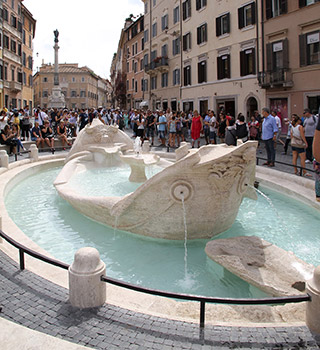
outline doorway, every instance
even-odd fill
[[[247,101],[247,116],[246,114],[247,121],[250,121],[251,116],[253,116],[255,111],[258,110],[258,104],[256,98],[252,97],[249,97]]]

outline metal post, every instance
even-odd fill
[[[200,328],[204,328],[205,324],[205,301],[201,301],[200,304]]]
[[[20,270],[24,270],[25,268],[24,253],[25,252],[21,249],[19,249],[19,256],[20,266]]]

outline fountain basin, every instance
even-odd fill
[[[97,163],[89,148],[86,154],[81,152],[78,158],[74,151],[72,159],[68,161],[54,183],[59,195],[67,201],[80,212],[96,221],[111,226],[117,222],[118,229],[146,236],[163,239],[180,240],[185,238],[183,215],[175,215],[182,211],[182,198],[185,203],[188,232],[188,239],[210,238],[226,230],[231,227],[237,215],[239,207],[244,197],[256,198],[255,191],[251,188],[255,180],[256,149],[257,142],[251,141],[236,147],[231,147],[224,145],[212,145],[202,147],[198,150],[190,152],[174,164],[161,160],[154,154],[133,155],[131,150],[124,151],[118,150],[119,156],[117,160],[119,165],[123,162],[130,164],[132,170],[130,181],[144,182],[137,190],[122,197],[94,197],[81,195],[69,185],[70,179],[78,172],[88,167],[96,167],[109,162],[101,162]],[[146,165],[157,163],[164,169],[149,180],[145,180],[144,169]],[[100,147],[115,147],[111,144]],[[111,153],[105,152],[106,156]],[[212,211],[214,206],[214,216]]]

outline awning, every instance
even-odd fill
[[[147,107],[149,104],[148,100],[145,100],[141,102],[139,106],[142,107]]]

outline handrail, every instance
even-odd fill
[[[31,249],[30,249],[16,241],[10,237],[1,230],[0,231],[0,237],[4,238],[6,241],[18,249],[19,249],[19,253],[20,269],[24,271],[25,267],[24,254],[27,254],[35,258],[60,268],[68,270],[69,266],[69,265],[65,263],[60,261],[46,256]]]
[[[243,305],[271,305],[291,303],[297,303],[311,301],[311,296],[307,294],[294,296],[287,296],[256,299],[242,298],[232,298],[210,297],[188,294],[169,292],[155,289],[151,289],[132,284],[102,275],[100,278],[101,281],[115,285],[124,288],[147,294],[176,299],[194,301],[200,302],[200,328],[203,329],[205,324],[205,304],[208,303],[222,304]],[[70,265],[54,259],[45,256],[28,248],[16,241],[0,230],[0,236],[19,250],[20,267],[21,271],[25,269],[24,254],[25,253],[37,259],[55,266],[68,270]]]
[[[286,165],[286,166],[299,168],[300,172],[300,176],[302,176],[303,170],[305,170],[312,173],[315,173],[315,171],[314,169],[310,169],[302,167],[298,165],[296,165],[296,166],[291,163],[288,163],[280,161],[276,161],[273,163],[277,163],[282,165]],[[259,160],[267,161],[267,158],[259,157],[257,155],[256,160],[256,165],[259,165]]]

